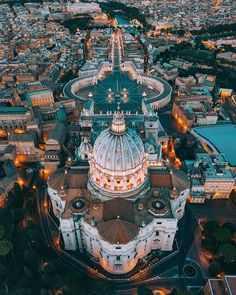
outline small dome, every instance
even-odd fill
[[[87,160],[89,156],[89,155],[92,151],[92,147],[90,143],[88,141],[87,137],[84,137],[84,138],[81,143],[79,147],[79,148],[76,149],[75,152],[76,157],[80,159],[81,160]]]

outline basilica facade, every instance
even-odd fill
[[[182,171],[172,168],[161,160],[161,149],[152,149],[152,145],[148,142],[144,142],[134,129],[128,128],[123,113],[118,109],[114,115],[110,126],[100,133],[93,144],[85,137],[76,151],[76,160],[71,166],[58,169],[48,178],[48,193],[52,202],[53,212],[60,222],[60,229],[63,239],[65,250],[86,252],[93,256],[108,273],[119,274],[126,273],[134,269],[138,261],[156,250],[163,251],[171,251],[178,228],[178,222],[184,214],[186,200],[189,194],[189,183],[187,177]],[[154,157],[158,161],[158,165],[154,165]]]

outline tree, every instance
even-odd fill
[[[222,270],[220,264],[218,262],[214,261],[210,263],[209,266],[208,270],[210,275],[214,277],[218,275],[220,273],[221,273]]]
[[[189,291],[185,290],[178,290],[176,294],[177,295],[191,295],[193,294]]]
[[[2,239],[5,233],[5,229],[3,225],[0,225],[0,239]]]
[[[145,286],[139,286],[137,289],[137,295],[152,295],[152,291],[148,288]]]
[[[65,275],[63,276],[65,280],[65,284],[67,287],[69,293],[67,294],[78,294],[83,295],[87,294],[87,293],[88,287],[87,289],[86,283],[88,279],[83,277],[85,276],[83,275],[79,275],[76,273],[70,270],[64,270]],[[88,283],[89,285],[89,282]]]
[[[210,251],[214,251],[215,249],[216,243],[215,245],[215,240],[211,237],[206,237],[206,238],[202,240],[202,245],[206,250]]]
[[[58,274],[54,274],[51,280],[51,287],[54,291],[55,290],[62,288],[64,284],[64,281],[62,277]]]
[[[24,218],[24,213],[23,208],[15,208],[13,209],[14,213],[14,220],[15,224],[16,224]]]
[[[0,263],[0,277],[5,277],[7,274],[7,268],[4,264]]]
[[[49,275],[51,275],[55,273],[56,271],[56,269],[53,263],[52,262],[48,262],[45,266],[44,268],[44,272]]]
[[[84,294],[89,295],[101,295],[99,294],[108,295],[114,295],[116,294],[116,290],[115,289],[110,283],[103,280],[93,279],[88,278],[86,281],[87,292]]]
[[[214,221],[208,221],[208,222],[204,224],[203,228],[206,235],[211,235],[214,229],[218,228],[219,226],[218,222]]]
[[[34,278],[34,275],[32,271],[26,266],[24,266],[24,272],[27,278],[31,279]]]
[[[228,243],[226,243],[222,245],[219,250],[219,256],[223,256],[224,260],[228,263],[232,263],[236,261],[236,246],[232,244]]]
[[[35,229],[35,224],[33,220],[32,219],[28,219],[30,220],[27,220],[27,229]]]
[[[40,294],[41,295],[49,295],[50,294],[48,289],[42,288],[41,287]]]
[[[25,250],[24,253],[24,259],[28,266],[32,269],[36,267],[37,267],[37,258],[33,251],[31,250]]]
[[[21,193],[21,187],[18,182],[15,182],[13,189],[13,190],[16,195],[20,193]]]
[[[232,235],[228,228],[220,227],[213,229],[212,236],[217,240],[215,241],[221,242],[225,242],[231,239]]]
[[[229,222],[225,222],[223,225],[223,228],[227,228],[231,233],[233,235],[236,231],[236,227],[233,223]]]
[[[41,282],[44,287],[49,287],[50,285],[51,279],[49,275],[45,273],[43,274],[42,274],[41,278]]]
[[[12,250],[13,246],[11,242],[9,240],[5,239],[3,240],[1,240],[0,243],[0,256],[5,256]]]

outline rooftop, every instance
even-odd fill
[[[214,146],[218,152],[223,154],[226,160],[230,165],[231,166],[235,167],[236,165],[236,139],[235,141],[236,135],[236,126],[232,124],[215,124],[217,125],[213,125],[204,127],[198,127],[194,128],[194,131],[202,137],[204,138]]]
[[[21,106],[12,107],[8,107],[4,106],[5,107],[0,107],[0,113],[3,114],[8,114],[12,113],[19,114],[23,114],[29,111],[28,108]]]

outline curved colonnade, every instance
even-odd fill
[[[137,82],[137,84],[142,84],[148,87],[157,91],[158,93],[157,95],[149,98],[147,96],[143,98],[142,103],[142,109],[144,114],[152,110],[157,110],[162,108],[166,106],[170,102],[172,93],[172,88],[168,82],[158,77],[149,76],[142,73],[142,69],[137,68],[132,61],[126,61],[121,64],[121,71],[129,72],[132,78],[134,78]],[[64,97],[75,99],[86,100],[88,99],[77,94],[79,90],[90,85],[95,85],[102,76],[107,72],[112,71],[112,63],[106,62],[101,62],[96,70],[88,71],[81,76],[70,81],[66,84],[63,90]]]

